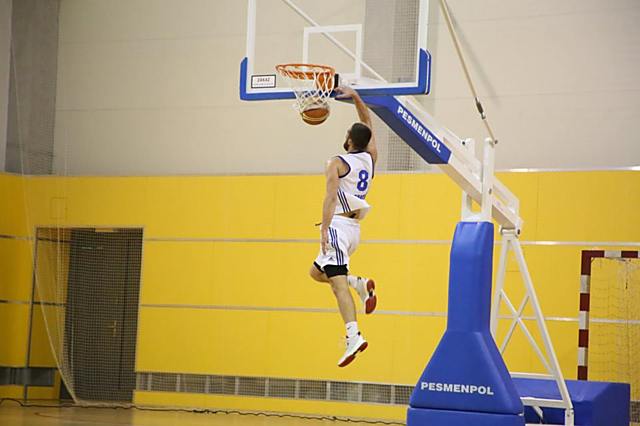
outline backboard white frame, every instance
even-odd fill
[[[354,64],[354,69],[353,73],[347,75],[346,77],[353,80],[359,80],[361,77],[363,47],[362,32],[362,24],[351,24],[349,25],[341,25],[323,26],[305,27],[303,35],[303,44],[302,63],[309,63],[309,40],[311,34],[328,34],[342,32],[355,32],[356,42]],[[343,72],[340,77],[345,78],[345,74]]]
[[[361,95],[405,95],[428,94],[430,89],[431,57],[426,48],[427,44],[427,28],[429,0],[419,0],[418,34],[416,70],[416,82],[386,83],[383,77],[362,60],[362,52],[353,52],[330,34],[340,25],[330,26],[322,26],[293,2],[295,0],[281,0],[289,7],[311,25],[305,28],[303,38],[312,33],[321,34],[337,47],[349,56],[353,58],[356,64],[356,70],[365,68],[379,80],[364,80],[359,77],[346,83],[357,89]],[[240,99],[245,100],[259,100],[292,99],[296,97],[290,88],[262,87],[252,87],[251,83],[252,77],[256,77],[254,71],[256,36],[257,2],[261,0],[247,0],[247,26],[246,55],[241,62],[240,73]],[[292,58],[291,62],[296,62],[296,58]],[[308,50],[306,39],[304,45]]]

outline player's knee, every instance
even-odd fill
[[[348,273],[348,269],[346,265],[327,265],[323,268],[325,273],[329,279],[333,292],[337,294],[339,292],[346,290],[348,291],[348,287],[346,277]],[[344,277],[344,280],[334,279],[337,277]]]

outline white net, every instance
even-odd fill
[[[136,383],[134,370],[142,241],[142,229],[77,227],[67,226],[67,204],[73,184],[68,181],[67,160],[68,155],[67,138],[55,132],[61,118],[56,108],[58,59],[58,2],[29,0],[13,4],[14,21],[19,22],[12,28],[11,51],[7,170],[22,175],[21,196],[15,200],[17,210],[24,212],[25,235],[31,243],[33,258],[33,302],[30,313],[31,334],[26,367],[57,367],[62,384],[61,397],[70,397],[79,403],[131,402]],[[103,202],[99,194],[95,201],[85,200],[86,205]],[[24,395],[31,395],[26,384]]]
[[[276,70],[286,80],[296,96],[296,100],[293,105],[294,109],[298,112],[306,119],[312,119],[315,117],[307,116],[308,112],[315,109],[325,109],[327,114],[330,108],[329,103],[330,95],[335,87],[335,83],[334,79],[335,71],[332,67],[322,65],[308,64],[284,64],[276,66]]]
[[[640,259],[625,259],[597,258],[592,261],[590,298],[591,302],[589,332],[589,356],[588,360],[589,380],[631,383],[632,419],[638,419],[640,415],[638,401],[640,401]]]

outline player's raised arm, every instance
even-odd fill
[[[353,88],[346,86],[341,86],[335,89],[338,94],[335,98],[340,99],[352,98],[357,111],[360,121],[368,126],[371,131],[371,138],[367,147],[366,151],[371,154],[374,164],[377,162],[378,152],[369,109],[365,103],[362,100],[358,93]]]

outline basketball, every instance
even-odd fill
[[[311,96],[303,98],[303,102],[299,110],[302,118],[304,122],[310,125],[317,125],[323,123],[330,116],[330,106],[325,98],[318,96]]]
[[[304,122],[310,125],[318,125],[324,122],[329,117],[330,111],[328,107],[324,106],[320,106],[314,105],[300,113],[302,118]]]

